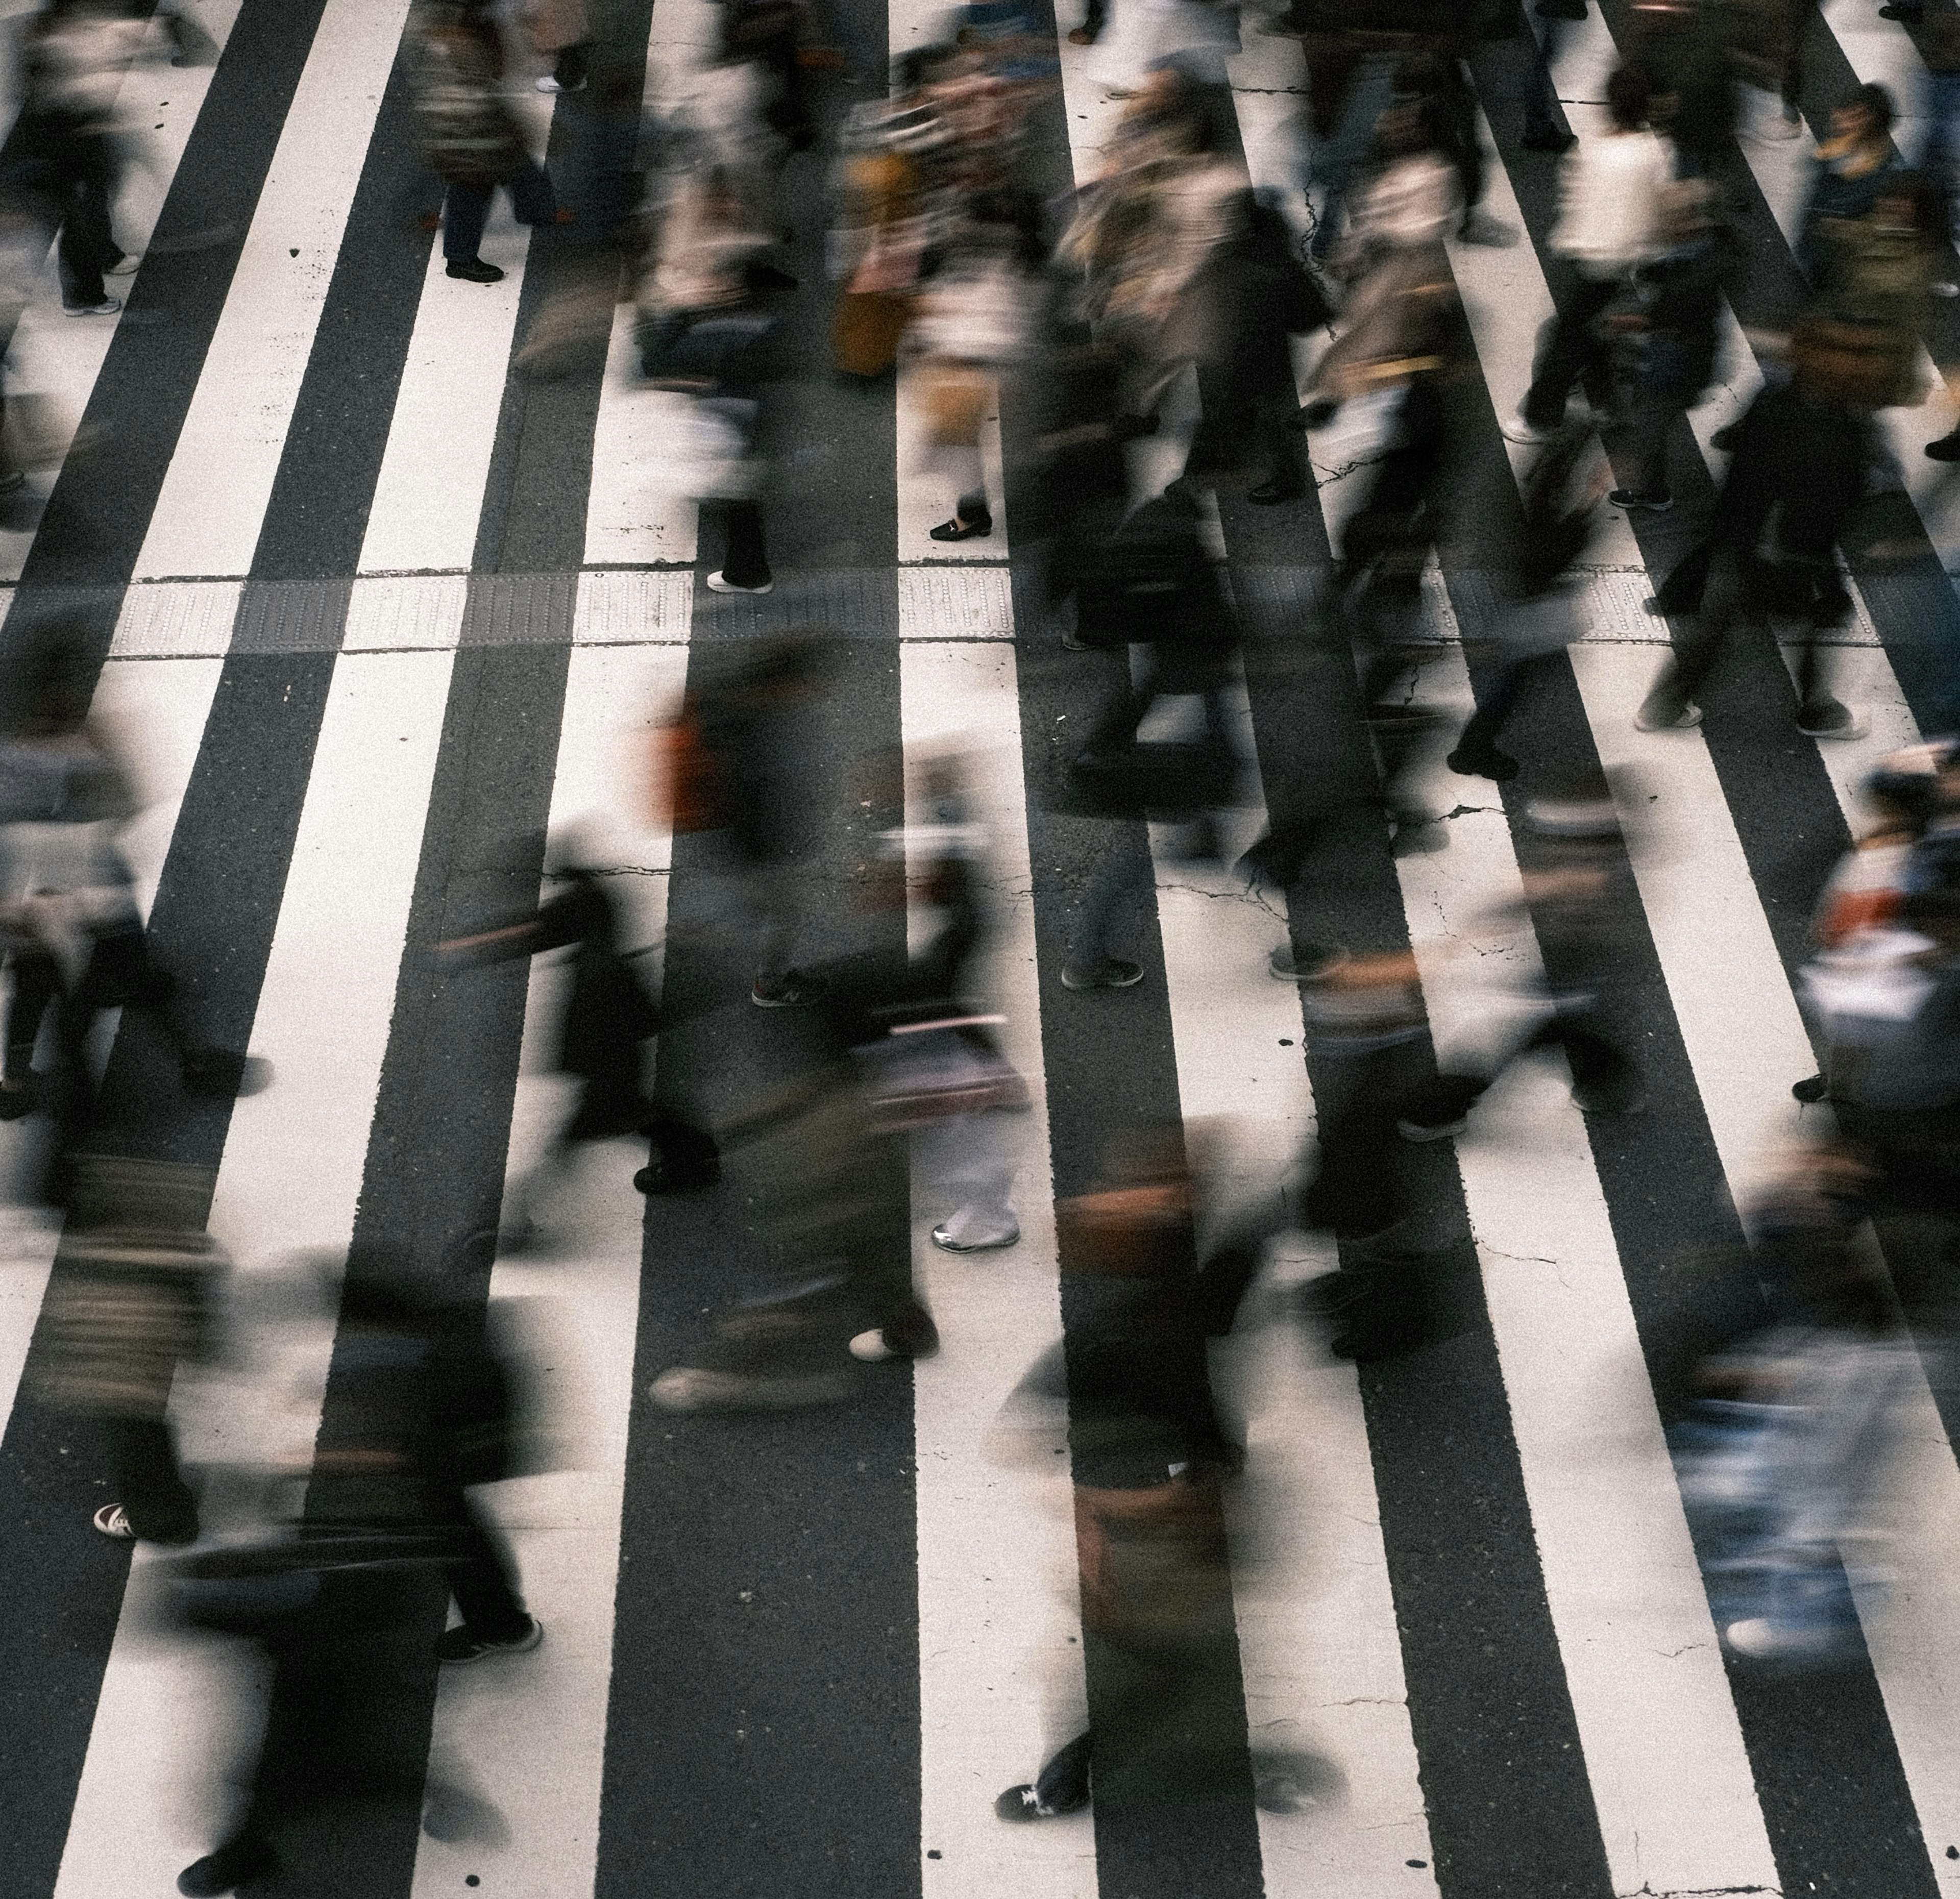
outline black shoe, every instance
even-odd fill
[[[1927,444],[1924,451],[1928,458],[1943,463],[1960,462],[1960,428]]]
[[[1539,0],[1533,9],[1537,16],[1544,19],[1577,21],[1584,20],[1588,15],[1585,0]]]
[[[492,1656],[526,1653],[539,1647],[543,1636],[542,1624],[533,1617],[527,1617],[525,1630],[517,1637],[500,1640],[487,1640],[473,1634],[466,1624],[447,1631],[438,1640],[436,1649],[438,1661],[447,1663],[469,1663]]]
[[[1305,483],[1295,480],[1271,479],[1249,490],[1246,498],[1252,504],[1262,506],[1278,505],[1303,498],[1307,491]]]
[[[994,1810],[998,1818],[1007,1821],[1020,1823],[1060,1816],[1077,1811],[1087,1804],[1087,1797],[1051,1805],[1041,1802],[1032,1784],[1021,1783],[1004,1790],[995,1800]]]
[[[1732,423],[1713,432],[1709,438],[1710,447],[1720,452],[1731,452],[1734,447],[1739,424]]]
[[[991,536],[994,527],[991,514],[983,512],[970,522],[962,520],[956,512],[955,517],[929,530],[930,538],[941,542],[956,542],[974,538],[985,538]]]
[[[450,260],[446,266],[446,275],[451,278],[487,285],[501,282],[506,273],[501,269],[488,264],[479,258]]]
[[[1828,1084],[1826,1077],[1820,1073],[1793,1084],[1791,1089],[1792,1096],[1800,1103],[1813,1104],[1825,1099],[1828,1093]]]
[[[721,1175],[719,1160],[695,1166],[679,1167],[663,1159],[636,1171],[632,1182],[635,1190],[649,1197],[699,1191],[716,1185]]]
[[[1524,149],[1561,155],[1577,142],[1575,135],[1554,126],[1545,129],[1526,134],[1519,142]]]
[[[0,1121],[11,1121],[22,1118],[33,1112],[38,1100],[37,1079],[31,1072],[24,1075],[0,1080]]]
[[[1923,16],[1923,6],[1888,4],[1878,8],[1879,17],[1885,20],[1903,24],[1917,25],[1922,22]]]
[[[269,1844],[259,1839],[249,1837],[231,1842],[187,1867],[177,1878],[177,1891],[188,1899],[219,1899],[247,1882],[268,1876],[278,1870],[278,1860]]]
[[[1629,511],[1639,511],[1659,513],[1668,511],[1673,505],[1672,497],[1664,494],[1645,494],[1627,488],[1617,488],[1610,491],[1607,498],[1611,504]]]
[[[747,274],[750,287],[757,292],[784,291],[793,291],[799,288],[799,278],[772,263],[751,265]]]
[[[271,1080],[271,1065],[262,1060],[220,1048],[205,1047],[186,1050],[180,1063],[186,1091],[197,1098],[211,1099],[246,1097],[263,1091]]]
[[[1520,768],[1518,761],[1493,746],[1475,750],[1460,746],[1446,755],[1446,762],[1450,770],[1461,775],[1478,776],[1499,783],[1507,782],[1517,776]]]

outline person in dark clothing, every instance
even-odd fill
[[[1057,1206],[1068,1338],[1031,1368],[1007,1408],[1010,1422],[1042,1426],[1067,1408],[1089,1688],[1089,1729],[1054,1754],[1034,1780],[1007,1788],[994,1802],[1001,1819],[1028,1823],[1079,1810],[1093,1798],[1104,1811],[1122,1808],[1145,1825],[1153,1808],[1228,1797],[1252,1780],[1242,1712],[1217,1694],[1232,1625],[1223,1482],[1241,1468],[1245,1453],[1221,1423],[1211,1386],[1201,1305],[1192,1264],[1192,1195],[1176,1131],[1141,1128],[1112,1141],[1097,1188]]]
[[[120,173],[115,142],[115,103],[119,82],[148,30],[148,23],[107,0],[56,0],[26,23],[20,49],[22,103],[9,144],[3,187],[7,198],[50,232],[59,231],[58,256],[63,307],[70,316],[110,315],[121,309],[120,300],[107,294],[103,273],[123,262],[123,254],[112,236],[110,213]]]
[[[1229,800],[1237,768],[1223,701],[1236,637],[1235,624],[1200,533],[1196,498],[1181,482],[1132,513],[1109,542],[1079,553],[1061,582],[1075,593],[1077,646],[1118,649],[1141,644],[1150,650],[1142,678],[1121,680],[1069,766],[1070,788],[1078,808],[1096,817],[1177,816],[1192,827],[1185,850],[1193,857],[1212,856],[1217,847],[1209,812]],[[1141,979],[1141,965],[1109,953],[1111,928],[1123,905],[1148,886],[1153,874],[1149,854],[1118,849],[1106,854],[1088,889],[1061,975],[1064,986],[1077,990],[1128,988]],[[1203,736],[1192,743],[1138,745],[1135,734],[1157,698],[1166,695],[1196,695],[1203,703]]]
[[[1480,685],[1475,711],[1446,761],[1453,771],[1505,783],[1517,775],[1519,764],[1496,743],[1524,695],[1555,668],[1580,627],[1567,581],[1592,533],[1603,477],[1597,470],[1590,418],[1570,421],[1537,454],[1520,483],[1522,508],[1515,529],[1499,536],[1499,597],[1493,630],[1501,667]],[[1496,479],[1508,486],[1510,472],[1500,469]]]
[[[646,1099],[641,1083],[642,1048],[660,1030],[660,1013],[644,987],[631,954],[622,951],[617,908],[600,872],[570,864],[559,873],[566,888],[530,918],[491,931],[443,943],[438,949],[456,967],[469,967],[575,946],[558,1042],[557,1065],[581,1083],[578,1105],[557,1133],[535,1174],[515,1187],[503,1242],[508,1249],[523,1245],[533,1232],[532,1211],[546,1179],[563,1169],[576,1145],[638,1131],[651,1134],[654,1154],[634,1183],[644,1193],[679,1191],[711,1185],[720,1175],[714,1141],[686,1118]]]
[[[501,90],[504,77],[504,54],[497,26],[482,0],[418,0],[412,25],[412,91],[416,139],[425,165],[444,183],[443,247],[449,277],[485,285],[501,281],[504,272],[480,259],[479,249],[494,189],[501,184],[510,192],[518,221],[534,226],[555,223],[559,215],[551,180],[527,150],[521,127]]]
[[[1230,1334],[1246,1293],[1261,1271],[1268,1243],[1287,1224],[1331,1234],[1340,1246],[1340,1266],[1306,1288],[1307,1309],[1332,1326],[1329,1348],[1335,1356],[1362,1362],[1411,1351],[1427,1337],[1430,1323],[1426,1248],[1418,1230],[1421,1207],[1421,1166],[1398,1133],[1398,1122],[1433,1091],[1427,1016],[1413,955],[1400,951],[1332,959],[1318,975],[1300,981],[1303,1007],[1318,1064],[1316,1078],[1316,1140],[1301,1162],[1302,1185],[1290,1217],[1276,1195],[1269,1210],[1231,1226],[1208,1247],[1199,1276],[1198,1302],[1204,1331],[1217,1338]]]
[[[1831,235],[1834,226],[1864,218],[1888,187],[1892,173],[1904,168],[1890,137],[1896,113],[1891,96],[1882,85],[1863,84],[1832,112],[1830,137],[1819,145],[1796,243],[1797,261],[1813,288],[1825,282],[1831,260]]]
[[[453,1665],[531,1652],[542,1641],[542,1624],[525,1608],[510,1555],[469,1493],[512,1474],[513,1392],[508,1369],[488,1344],[483,1310],[432,1296],[399,1261],[368,1261],[342,1287],[334,1363],[337,1396],[318,1442],[304,1519],[259,1541],[187,1554],[165,1573],[167,1598],[185,1624],[254,1640],[275,1667],[271,1706],[246,1806],[220,1845],[180,1875],[178,1891],[196,1899],[270,1876],[304,1840],[303,1823],[322,1809],[352,1802],[421,1805],[425,1796],[427,1729],[403,1719],[402,1698],[425,1691],[428,1637],[451,1597],[462,1619],[436,1640],[434,1661]]]
[[[1249,189],[1233,209],[1233,227],[1206,275],[1204,292],[1214,301],[1221,342],[1214,356],[1200,364],[1198,373],[1202,415],[1185,469],[1187,478],[1203,481],[1234,466],[1250,463],[1259,472],[1246,498],[1266,506],[1298,498],[1308,491],[1306,454],[1294,422],[1298,407],[1289,337],[1308,334],[1329,321],[1332,310],[1297,254],[1291,233],[1278,208]]]
[[[1554,1046],[1564,1051],[1570,1069],[1573,1103],[1587,1115],[1636,1112],[1644,1099],[1640,1071],[1615,1023],[1614,998],[1621,988],[1617,920],[1637,899],[1628,888],[1623,840],[1615,802],[1605,787],[1576,784],[1553,789],[1529,800],[1521,829],[1523,902],[1516,921],[1532,927],[1545,962],[1545,1013],[1520,1042],[1499,1054],[1481,1073],[1444,1073],[1402,1102],[1398,1109],[1398,1129],[1405,1140],[1419,1142],[1449,1137],[1464,1129],[1472,1107],[1510,1064],[1526,1053]]]
[[[1833,554],[1844,524],[1863,496],[1868,412],[1846,400],[1829,338],[1799,327],[1793,342],[1794,374],[1787,384],[1764,388],[1735,428],[1732,457],[1707,539],[1668,576],[1652,603],[1652,611],[1695,616],[1635,717],[1641,730],[1690,729],[1701,720],[1696,696],[1722,661],[1736,623],[1752,616],[1779,615],[1800,621],[1807,633],[1799,677],[1798,729],[1815,738],[1855,737],[1864,727],[1857,717],[1832,695],[1824,674],[1818,635],[1841,622],[1850,607]],[[1761,545],[1774,522],[1774,539],[1767,556]]]
[[[1668,441],[1714,378],[1723,298],[1720,275],[1726,262],[1723,234],[1712,218],[1712,192],[1703,180],[1683,180],[1667,194],[1667,235],[1673,247],[1640,271],[1639,307],[1619,321],[1634,356],[1630,414],[1614,453],[1624,478],[1608,498],[1617,507],[1662,512],[1673,504],[1668,472]]]

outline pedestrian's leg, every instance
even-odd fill
[[[1109,940],[1117,915],[1125,904],[1151,887],[1155,873],[1147,840],[1140,837],[1115,841],[1102,853],[1100,865],[1085,895],[1078,924],[1061,969],[1064,983],[1074,987],[1108,986],[1113,972],[1130,974],[1136,966],[1110,957]]]
[[[8,964],[11,988],[5,1011],[4,1077],[6,1085],[25,1086],[33,1064],[33,1058],[48,1007],[59,991],[59,968],[53,957],[37,950],[27,949],[13,953]]]
[[[1018,1222],[1010,1198],[1016,1171],[1008,1153],[998,1114],[965,1115],[928,1124],[914,1132],[914,1150],[921,1173],[940,1198],[953,1202],[953,1211],[933,1230],[934,1240],[950,1250],[985,1249],[1008,1244],[1019,1236]]]
[[[1594,331],[1595,323],[1618,291],[1617,280],[1574,275],[1563,297],[1522,406],[1524,418],[1532,428],[1549,431],[1561,422],[1572,388],[1600,358],[1603,346]]]
[[[1086,1731],[1063,1747],[1044,1765],[1035,1784],[1036,1796],[1042,1808],[1053,1814],[1077,1810],[1090,1799],[1091,1734]]]
[[[103,224],[82,181],[72,179],[59,194],[62,220],[58,248],[58,262],[64,307],[73,311],[97,309],[108,300],[103,273],[105,262],[102,231]]]
[[[199,1528],[196,1498],[183,1480],[169,1426],[160,1417],[111,1417],[104,1421],[116,1495],[138,1538],[171,1544],[194,1541]]]
[[[723,577],[730,585],[746,587],[770,585],[772,577],[766,554],[762,511],[759,503],[752,500],[729,500],[722,504],[726,533],[726,546],[722,569]]]
[[[453,263],[476,260],[492,195],[489,186],[451,181],[445,189],[443,212],[443,251],[445,259]]]
[[[558,208],[553,187],[548,173],[534,161],[527,161],[526,167],[509,184],[514,215],[518,222],[530,225],[550,224],[555,218]]]
[[[466,1494],[457,1493],[453,1500],[460,1552],[446,1567],[450,1586],[465,1628],[471,1636],[484,1641],[508,1642],[523,1636],[531,1621],[517,1591],[516,1571],[500,1539],[492,1535],[481,1514]]]
[[[1725,557],[1712,564],[1701,609],[1687,631],[1682,635],[1637,717],[1644,728],[1656,729],[1678,724],[1691,705],[1698,703],[1700,692],[1726,653],[1733,624],[1742,611],[1742,582],[1735,560]]]
[[[1681,412],[1678,405],[1644,392],[1636,395],[1631,413],[1621,438],[1615,462],[1624,474],[1621,486],[1627,493],[1654,499],[1669,498],[1667,442],[1675,418]]]
[[[558,49],[555,59],[552,78],[561,91],[576,91],[586,84],[589,68],[588,52],[585,43],[569,44]]]

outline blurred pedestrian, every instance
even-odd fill
[[[510,101],[504,97],[505,53],[497,23],[485,0],[417,0],[410,27],[412,92],[417,144],[425,165],[444,183],[443,250],[448,277],[487,285],[502,280],[504,271],[483,261],[478,252],[495,189],[501,186],[509,192],[517,221],[533,226],[555,223],[559,214],[551,180],[532,155]]]
[[[21,106],[3,173],[7,197],[58,238],[57,252],[63,307],[71,316],[114,315],[123,306],[107,291],[103,275],[123,262],[124,254],[112,235],[111,214],[121,173],[116,135],[116,98],[123,79],[149,30],[149,21],[112,0],[51,0],[23,27],[20,51]]]
[[[1605,406],[1604,372],[1608,346],[1598,321],[1624,290],[1633,272],[1664,250],[1664,195],[1675,174],[1675,158],[1669,142],[1649,124],[1650,94],[1647,80],[1637,69],[1624,65],[1616,68],[1607,83],[1608,129],[1604,137],[1583,141],[1561,163],[1560,212],[1548,242],[1565,265],[1556,295],[1558,310],[1541,344],[1514,439],[1536,442],[1554,433],[1561,423],[1573,384],[1583,382],[1599,408]]]
[[[1829,244],[1836,227],[1865,217],[1889,184],[1889,174],[1904,168],[1891,137],[1896,108],[1886,88],[1875,83],[1860,86],[1832,111],[1829,135],[1817,147],[1795,246],[1798,263],[1813,288],[1822,285],[1830,264]]]

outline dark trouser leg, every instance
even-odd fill
[[[1461,59],[1447,61],[1441,99],[1450,138],[1449,158],[1458,175],[1465,219],[1480,205],[1485,187],[1485,158],[1478,133],[1476,102]]]
[[[586,82],[589,65],[587,46],[581,43],[560,47],[555,54],[552,77],[562,90],[576,90]]]
[[[724,578],[733,586],[755,587],[768,584],[772,578],[765,549],[762,512],[759,502],[746,500],[729,500],[722,504],[726,534],[726,546],[722,570]]]
[[[1527,1046],[1534,1049],[1558,1045],[1565,1053],[1576,1092],[1596,1093],[1631,1087],[1637,1075],[1635,1066],[1618,1045],[1602,1033],[1589,1013],[1557,1014],[1534,1034]]]
[[[1568,132],[1551,76],[1550,68],[1556,52],[1559,24],[1554,19],[1544,21],[1542,43],[1534,33],[1529,21],[1523,24],[1514,43],[1522,51],[1522,66],[1520,87],[1524,111],[1524,136],[1527,140],[1545,141]]]
[[[1702,606],[1690,630],[1681,636],[1649,697],[1662,701],[1662,708],[1676,711],[1698,699],[1701,691],[1725,654],[1733,625],[1742,611],[1742,582],[1733,558],[1724,555],[1712,561]]]
[[[651,1151],[650,1159],[660,1162],[670,1177],[676,1180],[703,1178],[718,1164],[718,1150],[714,1139],[693,1122],[665,1108],[655,1107],[648,1118]]]
[[[58,257],[64,305],[71,309],[91,309],[106,301],[107,294],[103,275],[110,244],[106,208],[91,180],[74,180],[63,195],[64,212],[59,238]]]
[[[1087,976],[1109,956],[1109,939],[1118,912],[1128,903],[1151,887],[1154,870],[1147,841],[1115,842],[1104,854],[1099,867],[1083,900],[1082,912],[1064,967],[1072,975]]]
[[[1456,749],[1475,758],[1494,749],[1497,740],[1532,682],[1554,669],[1562,655],[1554,653],[1532,655],[1507,665],[1494,681],[1478,692],[1476,708],[1459,735]]]
[[[557,211],[556,197],[549,175],[535,162],[528,162],[525,169],[508,183],[515,217],[519,222],[529,225],[549,224],[555,220]]]
[[[1603,355],[1604,346],[1594,332],[1593,324],[1614,297],[1618,287],[1617,281],[1574,275],[1564,297],[1523,404],[1523,415],[1531,427],[1548,430],[1558,426],[1573,385],[1595,367]]]
[[[1093,1736],[1087,1731],[1058,1751],[1043,1767],[1035,1784],[1037,1799],[1043,1806],[1058,1812],[1079,1808],[1089,1800],[1090,1792],[1090,1769]]]
[[[460,1546],[460,1554],[446,1566],[450,1587],[464,1624],[473,1636],[485,1640],[508,1640],[523,1634],[530,1621],[517,1589],[517,1578],[507,1553],[488,1530],[481,1516],[466,1496],[460,1493],[452,1500]]]
[[[1654,497],[1669,495],[1667,443],[1675,419],[1683,412],[1677,403],[1641,392],[1636,394],[1631,415],[1621,437],[1620,450],[1614,459],[1622,475],[1621,485],[1637,495]]]
[[[28,1072],[47,1008],[59,991],[59,968],[52,957],[32,950],[16,952],[8,962],[11,984],[5,1016],[5,1075],[10,1080],[24,1077]]]
[[[443,251],[445,259],[453,262],[476,259],[492,195],[489,186],[451,181],[446,188],[443,213]]]
[[[159,1418],[109,1418],[104,1424],[116,1496],[140,1538],[178,1544],[194,1541],[199,1530],[196,1498],[183,1481],[168,1425]]]

